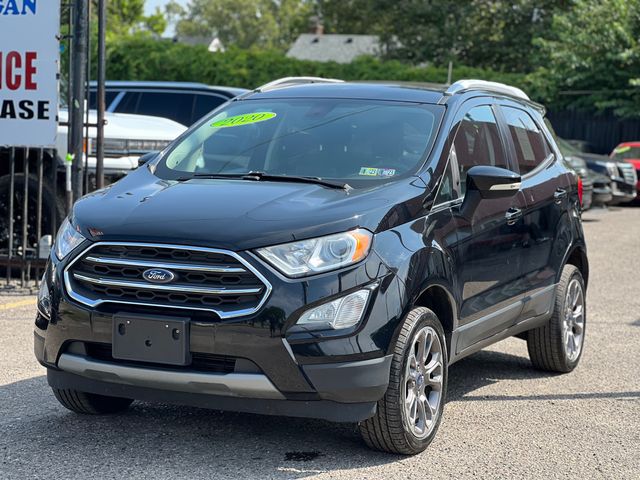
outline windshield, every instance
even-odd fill
[[[620,146],[616,148],[613,152],[613,158],[619,160],[636,159],[640,159],[640,146],[633,146],[628,145],[624,146]]]
[[[444,106],[325,98],[312,99],[247,100],[232,102],[192,129],[157,165],[156,174],[162,178],[171,179],[211,175],[240,175],[252,172],[263,172],[270,175],[314,177],[344,181],[355,187],[368,185],[372,182],[384,182],[417,172],[433,142]]]

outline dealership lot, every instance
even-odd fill
[[[584,222],[591,266],[586,347],[580,367],[569,375],[554,375],[532,370],[523,340],[510,339],[461,361],[451,368],[448,402],[440,432],[429,449],[417,457],[401,457],[372,452],[363,445],[353,426],[316,421],[218,412],[185,407],[136,403],[126,414],[108,417],[81,417],[66,411],[56,402],[47,385],[43,370],[32,357],[32,325],[35,309],[35,298],[0,295],[0,478],[310,478],[466,478],[470,477],[565,478],[636,478],[640,469],[640,328],[640,207],[587,211]]]

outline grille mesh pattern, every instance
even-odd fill
[[[250,268],[233,255],[218,251],[190,249],[185,247],[125,244],[97,244],[72,264],[67,273],[73,292],[93,303],[136,303],[162,307],[212,310],[224,316],[238,312],[250,311],[257,308],[267,293],[267,287]],[[155,284],[145,279],[143,273],[152,268],[162,268],[173,273],[174,277],[169,283]]]

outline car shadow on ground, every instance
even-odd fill
[[[362,443],[354,425],[303,419],[264,416],[137,402],[124,414],[97,417],[76,415],[63,409],[54,399],[43,375],[0,387],[0,456],[6,469],[18,478],[46,472],[61,478],[85,478],[106,465],[114,477],[141,476],[171,478],[194,478],[219,476],[223,478],[301,478],[327,471],[362,468],[397,461],[403,457],[370,451]],[[478,389],[502,380],[543,378],[551,374],[534,370],[528,359],[494,351],[482,351],[451,366],[449,381],[449,402],[534,399],[539,397],[490,397],[472,394]],[[539,398],[573,398],[577,395],[545,395]],[[627,392],[639,399],[640,392]],[[605,394],[594,393],[585,395],[597,397]]]

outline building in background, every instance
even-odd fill
[[[339,63],[350,63],[358,57],[363,55],[376,56],[380,55],[380,41],[378,36],[374,35],[325,34],[320,31],[316,33],[301,34],[296,40],[287,53],[287,56],[296,59],[323,62],[333,61]]]

